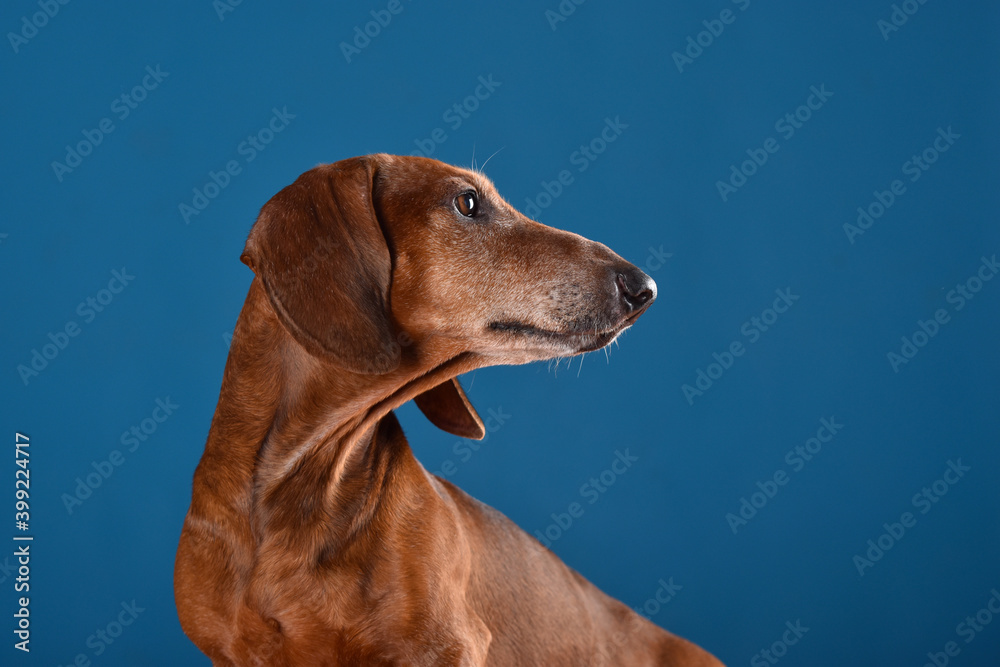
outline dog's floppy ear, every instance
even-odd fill
[[[483,422],[469,401],[457,378],[452,378],[430,389],[415,397],[414,401],[423,414],[437,427],[456,436],[479,440],[485,437],[485,430]]]
[[[388,295],[391,273],[391,257],[373,205],[372,190],[375,166],[373,158],[360,157],[318,167],[308,171],[266,203],[250,233],[241,258],[259,277],[282,323],[309,352],[355,372],[377,374],[393,370],[400,362],[400,348],[394,339],[388,311]]]

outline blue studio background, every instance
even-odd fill
[[[172,593],[172,564],[194,473],[216,404],[227,344],[253,274],[238,259],[249,229],[264,201],[315,164],[373,152],[422,153],[458,165],[483,164],[507,200],[542,221],[606,243],[658,281],[658,302],[610,351],[559,364],[483,369],[462,380],[493,432],[476,447],[432,428],[411,405],[399,414],[420,460],[547,541],[558,555],[606,591],[734,665],[1000,665],[1000,531],[998,527],[998,264],[998,4],[990,2],[767,3],[758,1],[430,3],[80,2],[13,0],[1,8],[5,211],[0,217],[4,463],[0,471],[0,587],[0,665],[207,665],[179,628]],[[14,649],[17,579],[14,534],[30,534],[30,655]],[[30,528],[15,529],[15,441],[17,432],[30,436]],[[576,501],[584,511],[568,528],[562,514]],[[632,462],[622,473],[610,472],[620,454]]]

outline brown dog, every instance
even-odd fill
[[[438,427],[461,437],[483,438],[485,428],[455,378],[475,368],[569,356],[603,347],[633,323],[655,298],[654,281],[601,244],[530,221],[507,204],[483,175],[422,158],[379,154],[317,167],[277,194],[263,208],[241,257],[256,274],[234,332],[219,399],[203,457],[194,476],[192,503],[183,528],[175,569],[175,596],[183,631],[218,665],[499,665],[503,666],[660,665],[721,665],[712,655],[650,623],[594,587],[500,513],[472,499],[450,483],[429,475],[413,456],[392,410],[411,399]]]

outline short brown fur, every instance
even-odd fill
[[[235,330],[218,403],[203,456],[194,477],[192,502],[183,528],[175,568],[175,597],[183,630],[216,665],[488,665],[509,666],[652,665],[721,666],[704,650],[663,630],[598,590],[501,514],[471,498],[450,483],[428,474],[413,456],[392,410],[412,399],[437,426],[462,437],[484,437],[483,425],[455,378],[475,368],[568,356],[604,346],[635,320],[655,298],[655,283],[601,244],[530,221],[503,201],[484,175],[426,159],[379,154],[321,166],[306,173],[266,204],[250,234],[243,259],[256,273]],[[455,206],[456,197],[468,191],[479,195],[479,218],[466,218]]]

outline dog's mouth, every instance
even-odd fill
[[[574,331],[553,331],[517,321],[497,321],[489,323],[489,330],[496,332],[521,337],[529,338],[550,344],[551,346],[569,350],[571,355],[594,351],[604,347],[612,342],[640,316],[645,309],[641,309],[625,318],[615,325],[609,328],[584,328]]]

